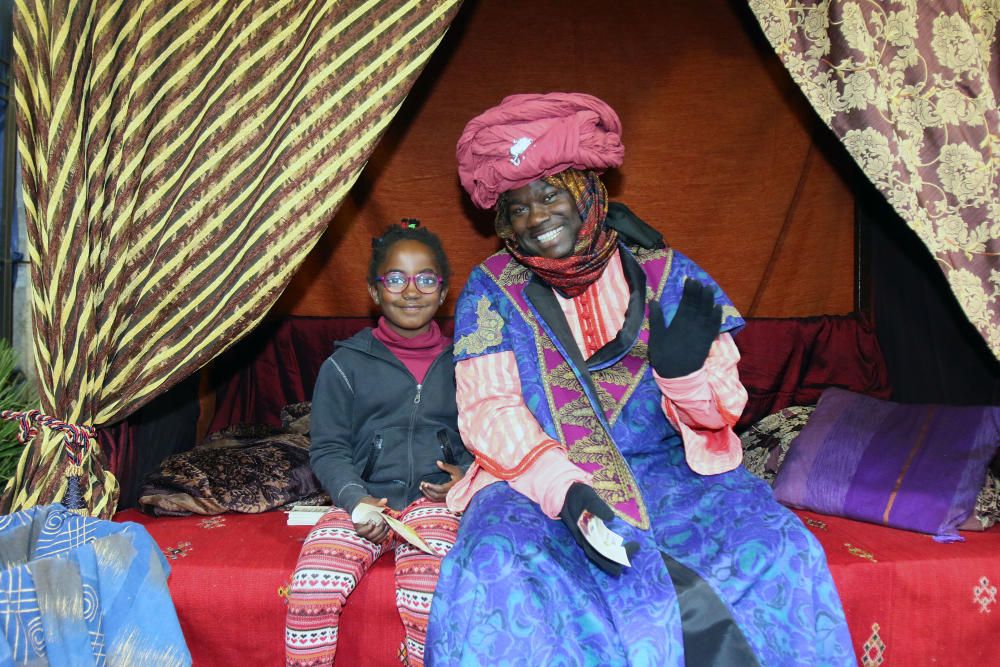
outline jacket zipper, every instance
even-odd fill
[[[407,490],[409,491],[413,484],[414,459],[413,448],[413,439],[415,422],[421,399],[422,384],[418,383],[416,386],[416,393],[413,400],[413,409],[411,413],[407,439],[408,461],[408,471]]]
[[[408,460],[409,467],[408,474],[407,487],[408,491],[412,488],[414,481],[414,467],[413,440],[415,422],[421,401],[423,383],[416,384],[416,393],[413,400],[413,409],[410,420],[407,440]],[[437,356],[432,362],[425,375],[425,380],[430,377],[432,372],[443,354]]]
[[[407,438],[408,472],[407,487],[408,491],[413,486],[414,466],[413,439],[415,423],[421,400],[423,383],[416,383],[416,393],[413,400],[413,410],[410,417]],[[394,358],[390,361],[381,356],[367,352],[372,357],[385,361],[396,367],[402,367],[408,374],[408,369],[399,360]],[[425,380],[430,376],[438,362],[446,353],[442,352],[433,360],[425,375]]]

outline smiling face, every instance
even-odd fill
[[[369,286],[369,291],[375,303],[380,305],[382,312],[391,328],[404,337],[411,338],[426,332],[433,318],[447,293],[447,287],[440,287],[430,294],[425,294],[419,291],[411,278],[401,293],[390,292],[380,282]],[[405,239],[396,242],[389,248],[384,259],[377,269],[378,275],[382,276],[393,271],[400,271],[408,277],[428,271],[441,275],[442,269],[438,264],[432,249],[420,241]]]
[[[507,206],[508,218],[521,250],[527,254],[552,259],[566,257],[572,253],[582,222],[574,200],[570,193],[540,179],[529,184],[507,192]]]

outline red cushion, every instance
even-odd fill
[[[886,664],[987,664],[993,655],[992,640],[1000,634],[1000,606],[996,603],[1000,577],[1000,528],[981,533],[963,533],[966,542],[941,545],[925,535],[802,511],[796,511],[823,546],[844,606],[858,657],[883,655]],[[286,588],[308,527],[288,526],[281,511],[254,515],[229,514],[213,517],[151,518],[129,509],[116,515],[118,521],[131,520],[143,523],[170,559],[172,571],[168,584],[196,666],[237,665],[277,665],[282,663]],[[351,596],[342,616],[337,665],[398,666],[403,629],[395,608],[392,556],[380,559]]]
[[[284,628],[287,588],[309,526],[287,526],[284,512],[256,514],[227,514],[214,517],[193,516],[152,518],[131,509],[116,514],[115,521],[134,521],[144,525],[167,556],[171,566],[169,587],[195,667],[242,665],[279,665],[284,663]],[[375,563],[348,600],[341,621],[337,665],[400,666],[398,654],[404,632],[394,602],[394,570],[391,554]]]

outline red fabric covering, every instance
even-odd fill
[[[212,517],[197,516],[152,518],[130,509],[116,514],[115,521],[134,521],[145,526],[170,561],[169,587],[195,667],[284,665],[284,628],[287,590],[308,526],[287,526],[284,512],[256,514],[228,514]],[[398,652],[403,640],[403,629],[395,605],[392,555],[380,559],[359,584],[345,606],[340,625],[341,640],[335,665],[400,666]]]
[[[966,542],[943,544],[934,542],[931,536],[802,511],[796,512],[822,544],[843,603],[856,652],[862,665],[976,665],[997,664],[995,640],[1000,636],[1000,604],[996,601],[1000,582],[1000,528],[981,533],[963,533]]]
[[[136,441],[136,427],[127,419],[114,424],[97,428],[97,438],[101,451],[106,458],[106,469],[113,473],[118,480],[120,489],[129,489],[136,481],[136,469],[138,465],[138,445]]]
[[[738,431],[759,419],[791,405],[813,405],[826,387],[837,387],[884,399],[891,397],[887,369],[874,330],[865,317],[850,315],[798,318],[748,318],[746,327],[736,335],[735,340],[741,354],[739,368],[741,381],[748,390],[749,400],[737,427]]]
[[[365,326],[374,326],[375,321],[367,318],[292,318],[284,320],[265,322],[213,362],[213,380],[218,392],[216,413],[209,427],[211,433],[234,423],[253,422],[280,425],[280,410],[285,405],[310,398],[321,363],[333,350],[334,341],[348,337]]]
[[[1000,636],[1000,604],[996,601],[1000,579],[1000,530],[965,534],[966,543],[940,544],[925,535],[801,511],[799,515],[823,546],[844,605],[857,655],[862,663],[896,665],[960,664],[971,665],[992,664],[995,637]],[[243,665],[277,665],[282,663],[285,602],[283,597],[308,527],[288,527],[281,511],[255,515],[229,514],[217,517],[150,518],[131,510],[117,514],[116,519],[143,523],[171,561],[170,590],[196,667]],[[404,634],[395,606],[392,561],[384,557],[372,568],[349,599],[342,618],[337,665],[399,666],[397,653]]]
[[[806,318],[751,318],[734,339],[741,351],[740,376],[751,397],[737,428],[741,428],[786,406],[815,404],[824,388],[834,386],[881,398],[889,398],[887,371],[874,331],[865,319],[854,316],[826,316]],[[265,324],[215,362],[218,409],[209,427],[212,432],[241,421],[280,425],[280,409],[286,404],[309,399],[320,366],[333,349],[334,341],[349,337],[363,327],[375,325],[369,318],[326,318],[290,317]],[[452,335],[453,320],[441,321],[442,334]]]

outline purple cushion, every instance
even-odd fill
[[[987,468],[1000,443],[1000,407],[925,405],[905,405],[877,399],[832,387],[824,391],[811,418],[792,446],[774,482],[774,494],[781,503],[818,512],[932,534],[942,541],[960,540],[956,529],[972,512],[985,479]]]

